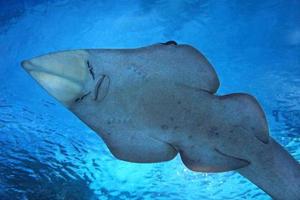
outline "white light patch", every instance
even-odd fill
[[[73,51],[69,51],[54,53],[49,54],[35,58],[30,60],[33,66],[32,67],[33,70],[42,71],[57,75],[68,79],[77,81],[82,83],[87,79],[88,75],[88,70],[86,66],[86,62],[88,56],[86,52],[82,50],[77,50]]]
[[[67,78],[54,75],[47,73],[36,71],[30,71],[30,73],[37,82],[44,88],[53,96],[58,100],[66,105],[68,105],[75,97],[79,95],[82,90],[82,88],[81,84],[75,82],[68,79]]]
[[[88,53],[83,50],[75,50],[73,51],[68,51],[52,53],[34,58],[28,61],[23,61],[22,64],[25,70],[31,74],[33,78],[37,80],[47,92],[61,102],[66,106],[69,106],[73,100],[77,98],[81,93],[85,84],[89,77],[89,72],[87,64],[88,57]]]

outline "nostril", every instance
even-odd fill
[[[93,68],[89,61],[87,61],[87,64],[89,72],[91,75],[93,80],[95,80],[95,76],[94,73]]]

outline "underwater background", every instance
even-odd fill
[[[300,0],[256,0],[250,1],[228,0],[161,0],[145,1],[129,0],[123,1],[101,0],[27,0],[0,0],[0,200],[29,199],[44,200],[58,200],[62,199],[73,200],[125,200],[129,199],[138,200],[204,200],[249,199],[266,200],[271,198],[246,179],[234,172],[218,173],[198,173],[188,170],[178,157],[168,162],[149,164],[138,164],[117,160],[110,153],[101,138],[47,93],[20,67],[20,61],[53,51],[84,48],[133,48],[171,40],[192,45],[200,50],[214,66],[221,83],[218,95],[236,92],[252,93],[258,99],[266,113],[271,136],[288,150],[300,162]]]

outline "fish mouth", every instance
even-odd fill
[[[42,56],[29,60],[25,60],[21,62],[21,66],[51,95],[66,106],[70,106],[74,99],[81,95],[84,89],[84,84],[86,80],[87,74],[88,69],[82,61],[78,63],[75,59],[75,65],[67,60],[67,62],[61,62],[52,58],[48,56]]]

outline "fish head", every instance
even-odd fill
[[[88,52],[84,50],[73,50],[69,51],[66,51],[51,53],[33,58],[29,60],[25,60],[21,62],[22,67],[45,89],[48,93],[54,97],[66,107],[70,107],[75,100],[81,96],[84,92],[89,79],[88,56]]]

